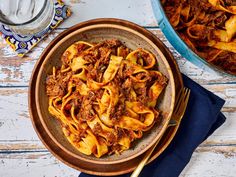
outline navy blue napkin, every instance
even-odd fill
[[[226,118],[220,111],[223,106],[225,101],[220,98],[202,87],[198,84],[184,75],[183,76],[184,86],[191,89],[191,93],[185,115],[178,130],[176,135],[171,143],[168,147],[158,158],[148,165],[144,167],[139,177],[178,177],[179,175],[188,163],[189,162],[194,151],[199,145],[219,127],[224,123]],[[82,173],[78,177],[96,177],[93,175],[89,175]],[[127,177],[131,174],[127,174],[125,175],[121,175],[118,177]]]

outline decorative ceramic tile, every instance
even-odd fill
[[[55,12],[53,20],[52,19],[51,23],[47,28],[40,32],[32,35],[29,35],[25,36],[17,34],[11,31],[7,25],[4,25],[0,23],[0,33],[6,41],[13,49],[17,54],[18,56],[22,57],[29,51],[39,42],[46,36],[51,32],[63,21],[71,15],[71,10],[60,0],[56,0],[54,4]]]

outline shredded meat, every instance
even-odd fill
[[[57,70],[56,75],[56,76],[51,75],[47,77],[46,84],[46,92],[48,96],[59,96],[61,97],[65,95],[67,88],[68,81],[69,81],[72,75],[72,72],[62,73]]]
[[[236,6],[236,1],[234,0],[225,0],[225,5],[230,6]]]
[[[83,97],[83,101],[82,102],[80,111],[78,115],[79,118],[85,121],[94,119],[94,116],[96,113],[93,107],[93,103],[95,102],[96,98],[95,94],[93,93],[95,92],[90,91],[88,95]]]
[[[93,128],[93,132],[97,135],[103,131],[101,125],[97,123],[96,123]]]
[[[90,50],[83,54],[83,58],[88,61],[93,63],[93,64],[97,62],[99,60],[104,64],[108,64],[109,62],[109,58],[110,54],[116,55],[116,50],[114,53],[114,48],[116,48],[122,45],[122,44],[119,40],[113,39],[111,40],[107,40],[103,42],[99,43],[96,45]]]
[[[113,107],[110,114],[110,118],[111,118],[114,124],[116,124],[119,120],[119,119],[123,114],[124,116],[125,108],[125,103],[121,101],[114,107]]]

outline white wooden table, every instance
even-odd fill
[[[226,100],[226,104],[222,110],[227,118],[226,123],[221,127],[196,150],[190,162],[181,175],[183,177],[236,177],[236,80],[232,78],[222,76],[216,73],[210,73],[198,68],[180,56],[166,40],[158,27],[152,11],[150,0],[69,0],[65,2],[72,8],[73,15],[29,53],[27,57],[19,58],[15,54],[2,38],[0,38],[0,177],[71,177],[78,176],[79,172],[65,165],[58,160],[46,149],[37,136],[31,124],[28,111],[27,95],[30,76],[35,63],[41,53],[51,40],[61,32],[71,26],[82,21],[94,18],[103,17],[116,17],[132,21],[143,26],[152,32],[162,40],[169,48],[177,60],[181,71],[203,86],[216,94]]]

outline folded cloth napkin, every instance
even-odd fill
[[[187,77],[188,76],[183,75],[184,86],[191,89],[191,92],[188,105],[186,111],[176,135],[173,140],[168,147],[158,158],[148,165],[144,167],[139,177],[177,177],[182,171],[188,163],[195,149],[209,136],[220,126],[224,123],[226,118],[220,111],[225,101],[220,98],[202,87]],[[92,177],[95,175],[89,175],[82,173],[78,177]],[[125,175],[121,175],[118,177],[127,177],[131,175],[129,173]]]

